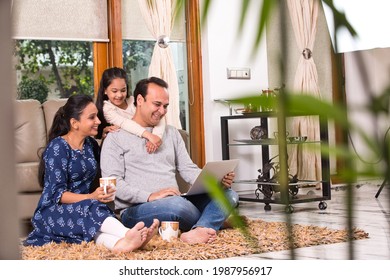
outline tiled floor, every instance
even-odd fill
[[[349,243],[342,243],[301,248],[294,250],[294,258],[304,260],[318,259],[325,260],[346,260],[350,259],[365,260],[390,260],[390,191],[388,187],[384,188],[378,198],[374,198],[382,182],[372,181],[365,181],[353,186],[354,195],[353,226],[361,229],[370,234],[369,238],[364,240],[358,240],[353,242],[353,258],[349,253]],[[347,229],[347,214],[346,191],[345,186],[332,186],[331,195],[331,200],[327,200],[327,209],[319,211],[318,202],[313,202],[294,204],[294,212],[290,215],[292,223],[325,226],[329,228],[340,229]],[[239,210],[241,215],[245,215],[251,218],[260,219],[267,221],[286,221],[285,205],[271,204],[272,208],[271,211],[265,212],[263,203],[247,202],[240,202]],[[255,259],[267,259],[271,260],[284,259],[291,259],[291,251],[278,251],[248,256],[240,258]],[[310,191],[321,192],[312,188],[303,188],[299,190],[299,194]]]

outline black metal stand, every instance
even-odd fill
[[[322,168],[321,173],[322,177],[322,181],[302,180],[295,183],[290,183],[285,186],[275,183],[259,182],[258,179],[239,180],[235,180],[235,184],[251,184],[258,188],[251,194],[240,194],[239,201],[259,202],[265,204],[264,211],[271,211],[270,203],[286,205],[285,209],[286,213],[293,213],[293,208],[292,204],[319,201],[318,208],[323,211],[328,207],[324,200],[331,200],[330,174],[329,157],[327,153],[321,154],[321,164]],[[234,140],[229,143],[229,122],[248,119],[259,119],[261,127],[268,131],[268,125],[269,119],[276,119],[280,116],[275,112],[268,111],[266,112],[259,112],[237,115],[221,116],[221,133],[222,159],[226,160],[230,158],[230,147],[237,146],[258,145],[261,150],[261,159],[262,161],[261,168],[264,173],[264,165],[270,161],[270,145],[279,148],[278,143],[274,138],[258,139],[249,139],[249,134],[247,139]],[[319,116],[320,120],[320,137],[321,141],[313,141],[313,143],[317,143],[324,147],[328,147],[328,123],[326,119]],[[322,195],[310,194],[298,194],[298,189],[302,182],[302,185],[318,184],[322,184]],[[306,116],[297,113],[288,115],[287,118]],[[286,143],[287,144],[297,144],[299,143]],[[298,145],[304,145],[303,142]],[[262,198],[261,194],[265,195]]]
[[[387,181],[385,178],[382,184],[377,192],[375,196],[375,198],[379,198],[378,197],[380,194]]]

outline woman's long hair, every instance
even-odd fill
[[[103,107],[105,100],[108,100],[108,96],[105,93],[106,89],[111,84],[113,80],[117,78],[124,79],[126,84],[127,92],[126,98],[129,98],[129,93],[128,80],[126,72],[122,68],[115,67],[109,68],[104,71],[101,78],[98,92],[96,102],[96,106],[98,110],[98,118],[100,119],[101,123],[98,128],[98,134],[94,137],[97,139],[102,139],[103,130],[108,124],[104,116]]]
[[[52,125],[48,135],[48,144],[40,151],[44,151],[50,142],[58,136],[62,136],[66,134],[70,131],[70,120],[73,118],[80,121],[80,116],[88,104],[93,103],[93,99],[89,96],[82,94],[70,96],[65,105],[59,108],[54,117]],[[43,188],[44,184],[45,163],[43,159],[43,153],[40,153],[40,161],[39,165],[38,176],[39,183]]]

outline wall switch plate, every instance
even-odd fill
[[[230,79],[250,79],[251,77],[250,68],[227,68],[227,78]]]

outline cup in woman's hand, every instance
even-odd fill
[[[113,200],[115,199],[116,185],[116,178],[114,177],[103,177],[99,179],[100,183],[100,187],[103,188],[104,192],[104,194],[110,193],[112,194],[110,198]],[[110,189],[113,189],[114,191],[113,193],[109,192]]]

